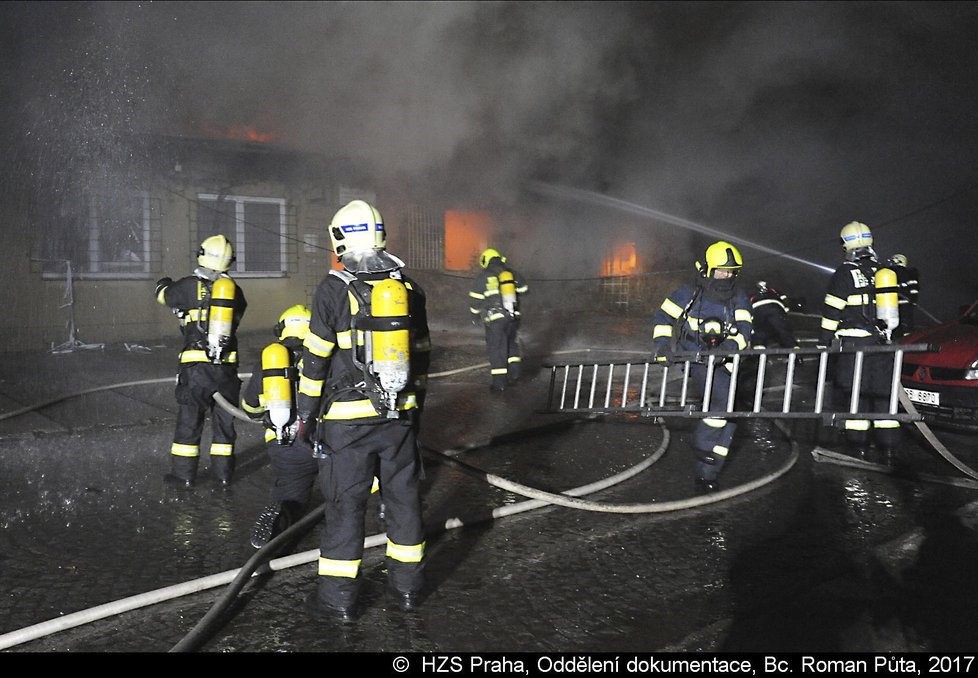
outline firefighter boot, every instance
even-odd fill
[[[254,548],[259,549],[291,526],[294,522],[299,513],[300,505],[293,501],[283,501],[265,507],[261,512],[253,528],[250,543]]]
[[[716,492],[719,488],[718,478],[720,470],[720,465],[717,459],[711,455],[705,454],[701,454],[700,458],[695,465],[695,476],[694,483],[697,490],[701,493],[709,493]]]
[[[235,466],[235,457],[231,455],[223,456],[211,456],[211,470],[214,476],[222,487],[226,488],[230,486]]]
[[[866,434],[862,432],[847,432],[845,436],[845,441],[844,445],[845,453],[852,457],[863,461],[872,462],[870,447]]]
[[[521,375],[521,366],[519,362],[512,362],[508,364],[507,380],[508,384],[512,385],[517,383],[520,379]]]
[[[181,478],[171,472],[164,475],[163,480],[166,487],[168,487],[183,490],[188,490],[193,488],[194,484],[194,480]]]
[[[420,606],[421,600],[421,596],[420,592],[414,591],[404,591],[396,589],[389,581],[388,588],[388,593],[393,602],[396,607],[405,612],[410,612],[414,611]]]
[[[197,465],[198,461],[196,457],[186,457],[171,455],[171,469],[170,473],[165,474],[163,478],[165,486],[180,489],[189,489],[193,487],[196,479]]]
[[[359,616],[360,612],[355,596],[347,596],[347,604],[338,604],[327,600],[322,593],[322,581],[316,591],[309,593],[304,602],[304,606],[311,616],[320,620],[326,620],[337,621],[345,624],[355,622]]]

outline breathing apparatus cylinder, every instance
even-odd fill
[[[891,333],[899,326],[899,298],[897,293],[898,285],[896,273],[887,267],[877,270],[874,276],[876,315],[878,321],[888,340],[890,339]]]
[[[369,332],[370,370],[378,379],[387,399],[387,417],[397,418],[396,402],[397,394],[407,386],[410,372],[409,321],[407,289],[401,281],[391,278],[387,278],[373,285],[371,292],[371,317],[365,327]]]
[[[289,350],[283,345],[279,343],[271,343],[262,352],[262,380],[265,405],[270,420],[275,429],[276,435],[281,444],[287,444],[287,428],[292,417],[292,385],[288,375],[290,364]]]
[[[234,304],[236,288],[235,284],[230,278],[222,277],[214,281],[211,292],[211,299],[208,314],[208,329],[207,333],[208,355],[215,363],[220,362],[222,350],[229,344],[232,335]]]
[[[504,270],[499,275],[500,294],[504,308],[510,313],[514,313],[517,298],[516,287],[514,277],[512,271]]]

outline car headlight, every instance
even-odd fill
[[[964,377],[965,380],[978,380],[978,360],[975,360],[965,372]]]

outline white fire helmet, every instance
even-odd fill
[[[384,250],[386,246],[386,234],[382,216],[376,208],[363,200],[353,200],[336,212],[329,227],[329,231],[334,253],[341,258],[347,254],[377,250]]]
[[[856,249],[873,247],[873,236],[871,230],[867,225],[860,222],[853,221],[843,227],[840,233],[841,242],[843,247],[846,251],[851,251]]]
[[[226,272],[235,259],[232,245],[224,235],[215,235],[204,240],[201,244],[197,254],[198,266],[220,272]]]

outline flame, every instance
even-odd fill
[[[278,139],[278,135],[270,132],[262,132],[251,126],[239,125],[234,125],[228,129],[227,136],[234,139],[262,143],[272,142]]]
[[[639,265],[636,247],[634,242],[616,244],[611,253],[602,263],[602,268],[601,277],[628,275],[633,275],[639,271]]]
[[[449,210],[445,211],[445,270],[469,270],[487,245],[492,228],[491,218],[486,213]]]
[[[253,126],[241,124],[234,124],[226,128],[221,128],[211,125],[204,125],[204,131],[208,136],[220,138],[259,143],[266,143],[280,140],[280,135],[276,133],[260,131]]]

